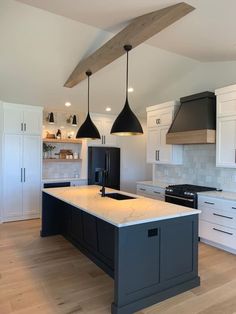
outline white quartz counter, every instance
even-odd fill
[[[82,186],[80,187],[73,187],[51,188],[44,189],[43,192],[55,197],[69,204],[112,224],[118,227],[126,226],[174,218],[196,214],[198,214],[202,211],[156,200],[155,200],[132,194],[110,189],[106,189],[106,193],[116,192],[136,197],[136,199],[124,200],[117,200],[106,197],[101,197],[100,192],[100,186]]]
[[[43,178],[42,181],[44,183],[50,183],[65,182],[70,182],[77,181],[82,183],[83,182],[85,184],[87,184],[87,179],[83,178]]]
[[[206,192],[201,192],[197,194],[200,195],[216,198],[229,200],[234,201],[236,201],[236,192],[220,191],[210,191]]]
[[[153,187],[153,188],[158,187],[164,189],[170,184],[164,182],[158,181],[152,182],[154,181],[139,181],[135,183],[137,184]]]

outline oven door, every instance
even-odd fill
[[[174,195],[166,194],[165,195],[165,201],[171,203],[179,205],[186,206],[184,207],[196,208],[196,202],[194,198],[187,198]]]

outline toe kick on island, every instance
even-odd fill
[[[136,223],[131,225],[117,226],[89,213],[84,210],[65,201],[43,191],[43,205],[41,237],[61,234],[78,248],[95,263],[114,279],[114,301],[111,306],[111,314],[130,314],[200,285],[200,279],[198,275],[198,214],[193,214],[143,223]]]

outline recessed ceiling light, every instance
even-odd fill
[[[105,110],[108,112],[112,111],[111,110],[110,106],[109,108],[108,106]]]
[[[133,87],[129,87],[128,90],[129,94],[130,93],[134,91],[134,88]]]
[[[65,105],[66,107],[70,107],[71,105],[71,103],[70,102],[66,102]]]

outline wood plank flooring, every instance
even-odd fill
[[[31,220],[29,221],[0,224],[0,314],[86,314],[110,314],[110,305],[113,300],[113,281],[108,276],[61,236],[39,238],[40,220]],[[236,256],[200,243],[199,269],[201,278],[201,286],[141,311],[136,314],[236,314]]]

